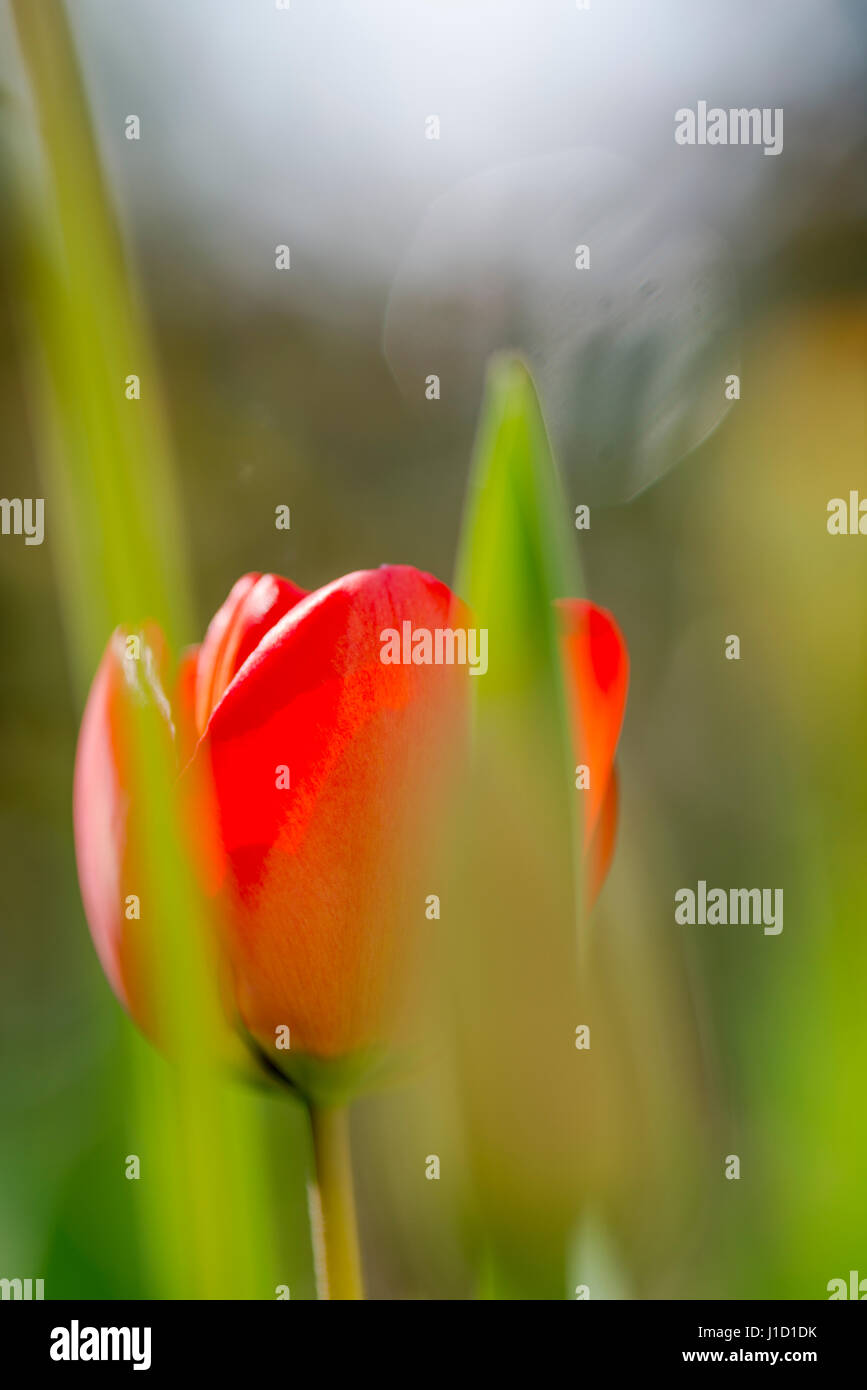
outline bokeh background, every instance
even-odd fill
[[[266,0],[74,0],[68,7],[103,158],[150,323],[165,396],[195,610],[184,638],[195,641],[240,572],[275,569],[308,588],[382,561],[416,564],[448,580],[454,569],[485,361],[495,348],[519,346],[534,371],[563,477],[567,508],[592,503],[590,531],[575,533],[588,594],[617,614],[632,653],[632,685],[620,755],[622,820],[617,855],[597,916],[609,1013],[643,1063],[588,1144],[593,1151],[592,1199],[575,1243],[575,1272],[599,1297],[825,1297],[828,1280],[867,1268],[866,1128],[867,539],[827,535],[827,501],[867,487],[864,117],[867,17],[858,3],[596,4],[586,13],[567,3],[294,2],[286,12]],[[139,1185],[123,1180],[122,1156],[137,1149],[126,1063],[142,1046],[104,982],[83,923],[71,843],[71,775],[80,705],[58,593],[57,535],[69,523],[46,489],[20,326],[23,304],[9,198],[0,200],[0,384],[3,496],[47,496],[45,545],[0,537],[2,965],[0,984],[0,1276],[45,1277],[47,1295],[122,1298],[155,1293],[140,1257]],[[372,1297],[470,1297],[479,1286],[465,1247],[462,1197],[426,1180],[418,1155],[438,1148],[424,1090],[367,1099],[354,1116],[362,1229]],[[301,1108],[252,1094],[244,1100],[264,1136],[278,1275],[298,1299],[314,1293],[305,1197],[310,1155]],[[785,108],[784,150],[681,148],[673,140],[675,109],[708,104]],[[785,930],[676,927],[673,892],[697,883],[785,889]],[[3,150],[29,147],[32,116],[9,11],[0,11]],[[572,267],[578,242],[592,246],[586,281]],[[741,1180],[724,1180],[725,1155],[741,1156]],[[724,400],[727,373],[740,374],[741,400]],[[291,506],[291,531],[274,529],[277,505]],[[729,633],[741,636],[740,662],[723,658]],[[276,245],[290,245],[291,270],[274,269]],[[141,141],[124,138],[128,114],[141,117]],[[427,374],[441,376],[440,400],[425,399]],[[425,138],[428,116],[440,118],[440,139]]]

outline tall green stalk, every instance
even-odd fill
[[[33,148],[15,153],[20,309],[45,495],[46,535],[54,554],[72,661],[82,695],[113,627],[158,620],[174,648],[191,633],[185,558],[156,367],[102,169],[64,6],[59,0],[10,0],[32,104],[34,127],[18,133]],[[142,715],[136,731],[136,815],[143,828],[142,920],[148,971],[172,1057],[171,1067],[150,1047],[132,1045],[128,1065],[127,1126],[131,1148],[140,1155],[141,1254],[154,1297],[274,1297],[276,1273],[265,1201],[261,1119],[255,1100],[225,1080],[218,1066],[235,1045],[220,1008],[210,921],[201,901],[176,819],[172,790],[175,773],[151,720]],[[138,400],[125,389],[132,374],[141,381]]]

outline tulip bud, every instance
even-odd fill
[[[309,1094],[331,1099],[352,1090],[395,1040],[411,1038],[418,909],[424,886],[424,868],[444,805],[448,770],[466,734],[467,667],[383,663],[381,634],[403,624],[435,631],[466,620],[445,584],[406,566],[350,575],[309,596],[276,576],[246,575],[233,589],[198,651],[183,658],[171,709],[160,681],[147,688],[181,768],[174,795],[187,849],[211,909],[212,930],[231,982],[229,1007],[243,1032],[266,1058]],[[118,907],[139,848],[130,675],[122,664],[119,634],[113,639],[91,691],[79,741],[75,803],[77,853],[85,907],[100,957],[117,994],[149,1031],[154,1031],[137,942],[144,927],[129,923]],[[162,644],[153,633],[143,661],[149,671]]]

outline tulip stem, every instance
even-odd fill
[[[311,1103],[310,1107],[318,1196],[318,1211],[314,1212],[313,1230],[320,1298],[335,1300],[356,1300],[364,1298],[351,1163],[348,1109],[344,1106],[321,1106]]]

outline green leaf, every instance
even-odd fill
[[[580,593],[577,562],[570,542],[568,516],[532,379],[520,359],[504,356],[492,364],[482,413],[456,584],[477,625],[488,629],[488,671],[472,681],[474,705],[472,771],[462,804],[449,952],[449,975],[454,1002],[456,1068],[464,1101],[462,1125],[472,1171],[477,1250],[486,1292],[533,1297],[565,1297],[567,1245],[577,1209],[578,1135],[575,1034],[579,979],[580,829],[555,600]]]
[[[19,267],[46,500],[47,531],[54,547],[72,660],[83,693],[113,628],[156,618],[176,651],[179,635],[188,636],[190,605],[185,578],[185,557],[158,377],[100,164],[64,7],[56,0],[13,2],[12,9],[39,132],[17,130],[35,148],[14,154]],[[262,1103],[222,1075],[219,1061],[231,1052],[234,1039],[221,1009],[213,947],[215,934],[183,846],[173,798],[174,767],[152,719],[140,715],[133,741],[137,765],[135,812],[142,829],[142,920],[150,985],[159,1003],[161,1032],[171,1042],[172,1064],[135,1039],[126,1046],[125,1141],[142,1162],[142,1178],[128,1186],[139,1197],[139,1247],[125,1257],[139,1262],[148,1297],[272,1297],[278,1280],[266,1196]],[[122,1153],[115,1153],[102,1184],[123,1183]],[[140,398],[130,398],[124,386],[132,374],[140,379]]]
[[[560,684],[553,603],[554,599],[581,594],[578,561],[569,540],[567,512],[537,396],[529,371],[518,357],[502,356],[492,361],[481,418],[455,585],[481,621],[495,626],[489,640],[496,640],[497,657],[478,692],[485,698],[530,689],[543,677],[552,689]]]

